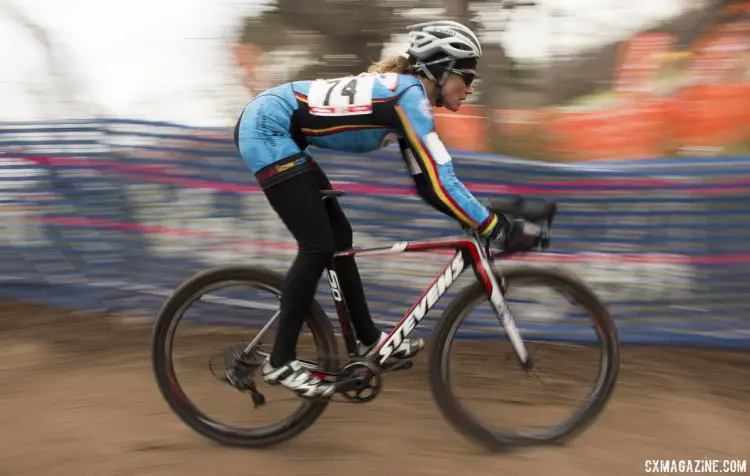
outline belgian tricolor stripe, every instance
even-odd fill
[[[320,129],[302,128],[301,130],[305,135],[318,136],[328,135],[346,131],[359,130],[369,129],[386,128],[386,126],[380,125],[371,125],[366,124],[362,125],[344,125],[336,126]]]
[[[425,145],[417,135],[407,116],[399,105],[395,105],[395,109],[405,130],[407,136],[424,168],[428,174],[432,186],[437,197],[455,214],[457,218],[464,222],[472,228],[482,228],[479,232],[484,233],[492,229],[498,218],[493,213],[483,224],[478,224],[473,220],[469,216],[446,191],[439,177],[436,162]]]
[[[485,235],[489,233],[494,228],[498,221],[497,214],[491,213],[489,217],[479,226],[478,230],[480,234]]]

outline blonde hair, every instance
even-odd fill
[[[403,56],[399,55],[395,55],[380,61],[372,65],[367,71],[371,73],[397,73],[404,74],[413,73],[409,60]]]

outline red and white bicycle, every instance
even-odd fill
[[[468,231],[463,235],[439,240],[397,243],[389,246],[343,250],[335,256],[424,252],[443,249],[455,250],[453,257],[391,332],[389,338],[367,359],[359,355],[343,293],[335,270],[335,257],[327,269],[331,294],[335,303],[348,356],[342,364],[331,322],[316,300],[305,319],[316,348],[317,359],[304,361],[311,371],[321,378],[336,382],[338,393],[346,402],[359,403],[371,401],[381,392],[383,373],[411,368],[413,362],[388,359],[393,350],[419,326],[424,317],[471,265],[478,280],[459,292],[442,314],[431,335],[428,370],[431,390],[442,414],[462,434],[494,451],[514,446],[564,442],[594,421],[610,398],[619,372],[619,342],[616,327],[606,307],[582,281],[559,270],[527,266],[516,267],[500,271],[493,266],[494,261],[509,256],[490,247],[474,232]],[[459,327],[473,309],[488,302],[512,347],[519,369],[528,374],[534,373],[535,362],[506,302],[507,290],[530,285],[543,286],[564,296],[570,303],[582,307],[588,317],[599,358],[594,385],[568,418],[550,427],[531,430],[512,430],[492,428],[461,405],[449,373],[449,356]],[[279,296],[284,276],[264,268],[253,266],[221,266],[197,274],[182,284],[166,301],[154,326],[152,349],[153,370],[163,396],[180,419],[199,433],[223,444],[248,447],[262,447],[288,440],[308,428],[334,399],[312,400],[299,397],[300,405],[297,411],[279,422],[259,428],[238,428],[211,419],[193,404],[180,385],[174,370],[172,345],[175,332],[188,306],[229,283],[241,284]],[[277,310],[249,342],[223,352],[225,366],[220,377],[238,390],[249,394],[256,408],[266,405],[266,397],[255,387],[260,365],[270,349],[261,342],[278,317]],[[557,209],[556,203],[539,203],[518,199],[491,199],[486,203],[494,212],[536,223],[544,228],[540,247],[549,247],[550,231]],[[323,199],[334,199],[344,193],[336,190],[322,191]]]

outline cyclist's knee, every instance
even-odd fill
[[[336,248],[336,251],[344,250],[352,247],[353,243],[353,234],[351,226],[347,225],[346,227],[342,227],[335,231],[335,235],[334,239]]]
[[[336,242],[332,237],[331,239],[323,240],[312,243],[307,243],[299,247],[299,252],[309,255],[313,255],[319,257],[324,261],[330,259],[337,250]]]

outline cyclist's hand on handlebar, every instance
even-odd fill
[[[487,236],[488,241],[493,245],[508,253],[521,252],[528,251],[535,248],[539,245],[542,232],[542,228],[533,223],[518,219],[508,220],[504,215],[497,215],[498,219],[497,223],[493,229]]]

